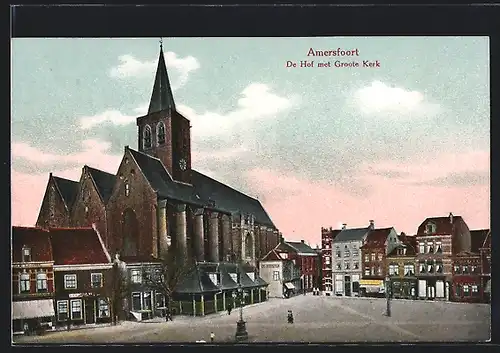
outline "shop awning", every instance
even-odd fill
[[[50,317],[55,315],[53,301],[50,299],[43,300],[35,300],[15,302],[12,303],[12,309],[13,319],[30,319],[35,318]]]
[[[287,283],[284,283],[285,287],[290,290],[295,289],[295,285],[294,287],[293,283],[289,282],[285,282]]]
[[[359,282],[360,287],[370,287],[375,286],[379,287],[380,286],[384,286],[384,281],[382,280],[373,280],[361,279]]]

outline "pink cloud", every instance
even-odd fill
[[[419,225],[425,218],[435,216],[447,216],[450,212],[463,217],[471,229],[489,228],[490,220],[490,185],[474,185],[462,187],[433,187],[400,182],[380,176],[365,176],[361,179],[370,186],[370,194],[364,198],[353,196],[328,183],[312,182],[287,175],[279,175],[272,171],[263,169],[255,169],[247,172],[247,178],[260,193],[266,195],[263,205],[285,237],[291,240],[304,239],[312,245],[320,244],[321,227],[338,227],[343,223],[347,223],[349,227],[362,227],[368,225],[369,220],[374,219],[377,227],[395,227],[398,232],[415,233]],[[387,164],[384,166],[411,172],[411,179],[430,178],[440,176],[454,165],[456,171],[465,171],[469,169],[489,165],[489,159],[482,153],[472,153],[467,155],[443,157],[424,165],[408,166]]]
[[[34,169],[36,170],[37,165],[46,165],[62,163],[76,166],[63,170],[54,170],[53,175],[78,181],[80,177],[83,165],[86,164],[95,168],[111,173],[115,173],[123,156],[117,155],[111,155],[106,153],[110,146],[108,142],[93,140],[87,140],[83,142],[83,151],[78,153],[67,155],[43,152],[25,143],[12,143],[12,153],[13,157],[22,158],[32,163]],[[43,197],[48,180],[49,173],[22,173],[12,169],[12,224],[16,225],[33,226],[36,222]]]
[[[19,226],[34,226],[36,222],[45,191],[49,176],[49,173],[37,174],[32,174],[22,173],[12,170],[11,176],[12,212],[12,224]],[[76,168],[54,173],[54,175],[73,180],[78,180],[81,173],[81,168]]]

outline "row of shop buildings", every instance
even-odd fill
[[[147,257],[110,255],[96,227],[63,228],[13,227],[12,232],[12,317],[14,333],[25,333],[38,329],[69,329],[77,326],[110,323],[114,320],[142,320],[166,315],[168,304],[163,293],[147,279],[149,274],[160,271],[165,264],[159,258]],[[234,307],[266,301],[268,297],[267,288],[268,284],[259,277],[253,266],[224,262],[195,262],[176,285],[170,308],[172,314],[200,316]]]
[[[490,229],[470,230],[463,218],[450,213],[448,217],[434,217],[425,219],[419,226],[416,235],[398,234],[394,228],[376,228],[373,220],[367,227],[350,229],[344,224],[342,229],[322,228],[322,290],[326,295],[347,296],[385,296],[388,289],[391,298],[442,300],[465,302],[489,302],[491,290],[491,233]]]

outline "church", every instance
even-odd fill
[[[279,243],[280,233],[259,201],[191,168],[191,150],[190,121],[177,111],[168,75],[162,46],[160,46],[159,58],[148,113],[136,119],[138,136],[138,149],[124,146],[124,155],[115,175],[84,165],[79,182],[50,175],[36,225],[40,227],[83,227],[95,224],[109,252],[128,258],[158,258],[171,247],[197,261],[218,262],[223,261],[240,262],[255,266],[259,260]]]

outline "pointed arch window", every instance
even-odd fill
[[[146,125],[143,132],[143,148],[145,149],[149,149],[152,147],[151,134],[151,127],[148,125]]]
[[[157,141],[159,145],[161,145],[165,143],[165,125],[163,122],[159,122],[157,126]]]
[[[245,240],[245,257],[248,259],[252,259],[253,257],[253,242],[252,235],[249,233],[247,233]]]

